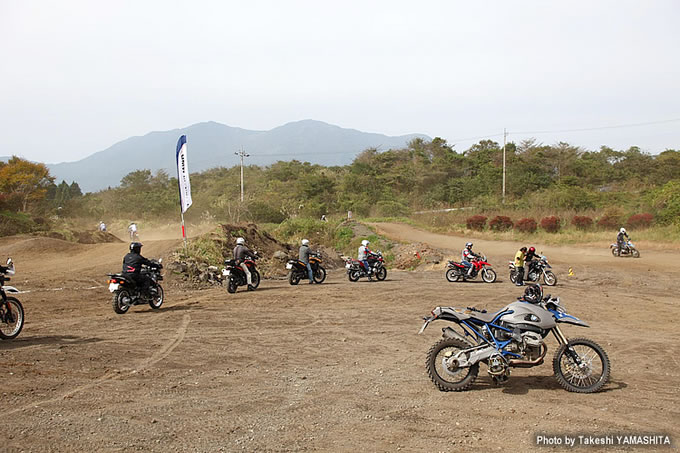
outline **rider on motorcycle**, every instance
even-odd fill
[[[462,259],[461,264],[467,268],[467,276],[470,277],[473,271],[473,267],[471,262],[473,258],[478,258],[481,256],[471,251],[474,243],[468,242],[465,247],[462,251]]]
[[[141,249],[143,244],[139,242],[132,242],[129,247],[130,252],[124,256],[122,272],[125,277],[133,281],[144,291],[149,287],[149,280],[147,276],[141,273],[141,269],[143,265],[150,265],[152,262],[141,255]]]
[[[371,243],[367,240],[362,240],[361,245],[358,249],[358,260],[363,263],[366,271],[369,276],[369,280],[372,273],[372,269],[368,261],[368,257],[371,253],[370,249],[367,246]]]
[[[245,238],[239,237],[236,241],[236,246],[233,250],[233,256],[236,263],[244,272],[246,276],[247,282],[247,287],[248,291],[252,291],[255,289],[252,285],[252,278],[251,273],[244,261],[247,258],[254,255],[254,252],[245,246]]]
[[[529,274],[534,266],[536,261],[533,260],[538,260],[538,254],[537,256],[535,247],[531,246],[528,250],[525,256],[526,271],[525,276],[524,278],[527,279]]]
[[[306,266],[308,274],[309,280],[309,285],[314,283],[313,275],[313,271],[311,265],[309,261],[309,257],[311,252],[309,245],[309,240],[303,239],[301,242],[301,246],[299,249],[299,261],[303,262]]]
[[[617,244],[620,252],[627,248],[627,243],[629,240],[626,230],[622,227],[617,235]]]

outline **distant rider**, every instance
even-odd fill
[[[251,273],[244,261],[249,257],[254,255],[254,252],[245,246],[245,238],[239,237],[236,241],[236,246],[233,251],[233,255],[237,265],[239,265],[246,275],[247,281],[247,287],[248,291],[252,291],[255,289],[252,285],[252,278]]]
[[[362,240],[361,245],[358,249],[358,260],[363,263],[363,264],[370,279],[372,273],[372,269],[368,261],[368,256],[372,253],[368,247],[370,243],[368,240]]]
[[[108,231],[107,230],[106,225],[103,221],[100,221],[99,226],[99,231],[104,232]]]
[[[516,271],[516,286],[523,286],[524,274],[524,262],[526,257],[527,247],[521,247],[515,256],[515,261],[514,263]]]
[[[137,234],[138,229],[136,223],[133,222],[129,225],[128,230],[131,240],[135,240],[138,236],[138,232]]]
[[[535,264],[534,260],[538,260],[538,255],[536,254],[536,250],[533,246],[528,248],[525,258],[526,270],[524,279],[527,279],[530,272]]]
[[[141,274],[141,269],[143,265],[149,265],[153,263],[141,255],[141,249],[143,244],[139,242],[132,242],[129,247],[130,252],[124,256],[122,272],[126,278],[133,280],[144,292],[148,287],[149,279],[143,274]]]
[[[301,240],[301,245],[299,249],[299,261],[303,262],[306,266],[308,274],[309,280],[309,285],[314,283],[313,275],[313,271],[309,259],[310,253],[312,253],[309,244],[309,240],[305,239]]]
[[[472,251],[473,243],[467,242],[462,252],[462,259],[461,264],[467,268],[467,275],[469,278],[472,274],[473,268],[471,260],[481,257]]]
[[[622,251],[627,249],[627,242],[629,241],[629,237],[626,232],[625,228],[622,227],[617,235],[617,245],[619,249],[619,251]]]

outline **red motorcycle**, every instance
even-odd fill
[[[482,255],[471,260],[472,270],[470,274],[468,274],[469,268],[458,262],[452,261],[448,261],[447,268],[445,275],[447,280],[450,282],[473,280],[480,274],[483,281],[487,283],[491,283],[495,282],[497,277],[496,272],[492,269],[490,264],[486,260],[486,256]]]
[[[227,291],[230,293],[236,293],[238,286],[247,286],[247,277],[241,266],[236,264],[236,260],[231,260],[225,260],[224,263],[226,267],[222,269],[223,282],[227,287]],[[260,275],[256,268],[255,260],[259,259],[256,252],[255,255],[247,257],[244,261],[251,274],[252,287],[255,289],[260,285]]]

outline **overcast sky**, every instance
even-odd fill
[[[593,150],[605,144],[621,150],[636,145],[651,153],[680,148],[680,1],[655,1],[394,1],[119,1],[46,1],[0,0],[0,130],[3,143],[0,155],[16,154],[37,161],[54,162],[77,160],[131,136],[213,121],[248,129],[266,130],[295,120],[314,119],[350,128],[393,135],[420,133],[445,138],[461,152],[474,143],[473,137],[499,134],[492,139],[501,141],[504,126],[514,141],[531,136],[548,145],[561,140]],[[592,128],[665,121],[658,124],[575,132],[533,132]]]

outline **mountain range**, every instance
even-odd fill
[[[234,153],[242,149],[251,156],[245,159],[245,164],[268,165],[280,160],[286,161],[295,159],[323,165],[345,165],[351,163],[357,154],[368,148],[377,147],[380,151],[402,148],[415,138],[431,139],[423,134],[392,136],[343,128],[316,120],[303,120],[286,124],[267,131],[248,130],[213,122],[205,122],[174,130],[151,132],[143,136],[131,137],[78,161],[47,165],[57,182],[64,180],[70,183],[76,181],[84,192],[91,192],[119,185],[122,176],[138,169],[165,170],[172,176],[176,175],[175,153],[177,140],[182,135],[187,135],[188,165],[191,172],[197,172],[216,167],[230,167],[239,163],[239,157]]]

